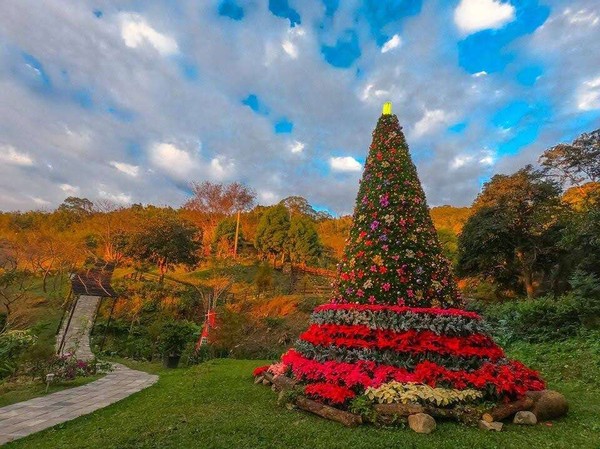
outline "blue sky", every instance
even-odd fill
[[[536,161],[543,149],[600,127],[600,11],[597,1],[489,0],[279,0],[149,1],[20,1],[4,5],[0,21],[0,210],[51,209],[71,194],[123,204],[138,202],[179,206],[187,199],[189,181],[244,182],[256,190],[261,204],[271,204],[289,195],[299,195],[334,213],[351,213],[372,130],[385,101],[391,100],[402,124],[430,204],[470,205],[485,180],[495,173],[509,173]]]

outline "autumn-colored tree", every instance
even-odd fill
[[[347,215],[341,217],[325,219],[317,222],[316,224],[319,236],[323,244],[325,251],[329,254],[334,264],[342,257],[345,245],[345,243],[352,225],[352,217]]]
[[[199,240],[198,230],[194,225],[179,217],[175,211],[168,209],[156,210],[156,213],[148,217],[141,230],[132,235],[127,246],[127,254],[140,262],[149,261],[156,265],[160,273],[160,282],[164,279],[165,274],[175,265],[182,264],[193,267],[198,261],[198,252],[201,246]]]
[[[183,206],[185,210],[189,212],[194,220],[203,228],[205,240],[208,249],[213,237],[218,221],[224,217],[237,213],[237,221],[236,226],[239,230],[240,216],[241,212],[245,211],[253,206],[256,196],[256,192],[240,183],[236,182],[230,184],[214,183],[208,181],[191,183],[192,196]]]
[[[573,185],[579,185],[585,181],[600,182],[600,128],[590,133],[584,133],[577,138],[570,144],[560,144],[546,150],[542,155],[539,160],[547,175],[556,177],[562,184],[567,183]]]
[[[451,230],[456,236],[461,232],[462,228],[472,212],[469,207],[457,207],[446,205],[431,208],[430,212],[434,225],[437,230],[446,229]]]
[[[547,179],[542,173],[528,166],[511,175],[496,175],[486,184],[472,206],[474,213],[467,221],[459,239],[459,253],[458,270],[464,275],[482,275],[508,287],[518,284],[522,286],[528,297],[533,297],[544,279],[550,272],[558,260],[559,254],[557,243],[562,225],[560,220],[563,210],[560,200],[560,189],[556,183]]]
[[[32,279],[29,272],[20,267],[18,261],[19,261],[18,248],[8,242],[0,242],[0,312],[4,313],[0,325],[0,335],[10,328],[16,323],[13,323],[13,308],[27,298],[29,293],[32,288]]]

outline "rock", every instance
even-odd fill
[[[287,396],[287,392],[282,390],[282,391],[279,392],[277,402],[280,405],[284,404],[286,402]]]
[[[410,428],[414,431],[418,433],[428,434],[432,432],[436,427],[436,423],[435,419],[431,416],[427,414],[423,413],[416,413],[408,416],[408,423]]]
[[[479,420],[479,429],[483,430],[492,431],[501,431],[503,426],[503,423],[499,422],[488,422],[483,420]]]
[[[263,379],[264,379],[263,376],[257,376],[254,381],[254,384],[257,384],[262,383]]]
[[[534,403],[533,399],[528,397],[524,397],[516,401],[497,405],[486,413],[482,415],[481,419],[487,422],[501,421],[509,416],[513,415],[517,412],[531,409]]]
[[[561,393],[551,390],[542,390],[544,391],[528,392],[527,396],[534,400],[534,404],[531,410],[536,417],[538,421],[542,421],[554,419],[564,416],[568,411],[568,404],[565,397]]]
[[[535,414],[529,411],[520,411],[515,414],[513,421],[513,423],[521,425],[533,425],[537,424],[537,418]]]

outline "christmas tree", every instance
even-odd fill
[[[374,402],[433,402],[437,405],[452,406],[480,401],[518,399],[528,391],[544,389],[544,383],[536,373],[517,361],[507,360],[503,351],[493,340],[485,324],[478,314],[462,309],[462,301],[447,261],[444,257],[430,216],[425,197],[397,117],[391,113],[391,107],[387,103],[376,127],[357,197],[352,227],[339,271],[335,294],[330,303],[317,307],[312,314],[310,327],[300,337],[294,348],[283,355],[282,362],[268,368],[272,374],[286,374],[305,386],[305,395],[322,402],[344,407],[356,396],[364,395]]]
[[[450,272],[449,265],[442,252],[415,166],[410,157],[407,144],[396,116],[392,114],[383,114],[378,121],[360,185],[353,217],[353,225],[341,264],[337,288],[336,303],[347,303],[403,305],[426,307],[448,307],[457,306],[461,303],[456,284]]]

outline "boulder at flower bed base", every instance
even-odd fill
[[[448,261],[444,258],[419,179],[398,120],[388,104],[377,124],[357,196],[352,225],[340,265],[331,303],[317,307],[311,317],[311,324],[292,349],[282,356],[281,362],[263,370],[263,377],[271,374],[273,384],[281,375],[302,390],[300,397],[346,412],[358,401],[373,408],[379,404],[400,403],[422,406],[427,414],[477,425],[488,403],[504,404],[517,402],[530,391],[544,390],[545,384],[538,374],[517,361],[507,359],[502,349],[493,340],[487,326],[478,314],[465,310]],[[521,410],[515,405],[512,414]],[[366,393],[375,390],[371,398]]]

